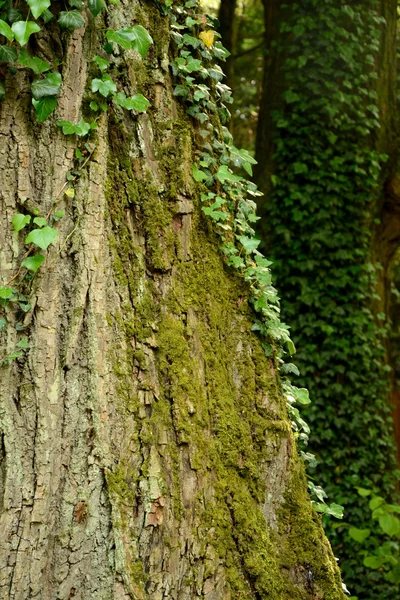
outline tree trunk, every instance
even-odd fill
[[[234,70],[234,50],[236,38],[236,22],[235,15],[237,0],[222,0],[219,7],[218,18],[220,24],[219,31],[222,37],[222,42],[224,46],[230,53],[230,55],[222,66],[224,70],[226,77],[225,83],[233,90],[234,88],[233,84]]]
[[[318,518],[308,498],[303,466],[297,453],[274,362],[265,358],[259,339],[252,333],[246,286],[225,268],[215,236],[198,207],[198,185],[191,179],[194,125],[174,101],[168,63],[170,22],[152,3],[133,0],[110,9],[108,27],[139,23],[148,29],[155,42],[144,62],[132,50],[114,57],[115,78],[126,92],[142,92],[153,103],[147,114],[136,117],[116,106],[102,115],[95,138],[97,148],[76,185],[74,198],[64,195],[58,207],[65,210],[55,245],[49,248],[46,263],[34,278],[21,283],[33,306],[22,319],[8,310],[7,318],[13,322],[0,334],[3,357],[11,352],[22,335],[28,337],[29,347],[24,355],[1,366],[0,416],[0,599],[80,600],[281,598],[334,600],[343,598],[339,573]],[[89,13],[84,28],[60,35],[55,25],[52,38],[35,36],[41,52],[55,51],[62,65],[63,87],[56,115],[38,126],[30,102],[29,81],[25,69],[6,76],[6,98],[0,109],[0,221],[2,286],[13,277],[26,250],[22,234],[12,233],[10,222],[17,212],[47,215],[74,165],[75,136],[64,137],[55,121],[78,120],[91,98],[92,55],[101,54],[102,39]]]

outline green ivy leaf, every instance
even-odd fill
[[[358,494],[362,497],[366,497],[370,495],[371,495],[372,491],[371,490],[359,487],[356,487]]]
[[[30,223],[31,219],[31,217],[32,216],[19,213],[12,218],[12,223],[14,230],[14,231],[18,232],[22,230],[26,225]]]
[[[117,104],[128,110],[133,110],[139,112],[145,112],[150,105],[150,103],[143,95],[139,94],[135,94],[134,96],[127,98],[123,92],[120,92],[114,96],[113,101]]]
[[[107,39],[109,42],[113,42],[125,49],[132,49],[132,41],[133,37],[131,32],[132,28],[127,28],[116,30],[108,30],[106,34]]]
[[[54,73],[48,73],[45,78],[39,79],[35,79],[32,83],[31,87],[33,96],[36,100],[40,100],[43,97],[48,96],[52,96],[57,95],[60,91],[62,80],[60,73],[56,72]]]
[[[36,256],[29,257],[23,260],[21,264],[22,266],[31,271],[36,272],[45,260],[45,257],[42,255],[34,255]]]
[[[93,15],[95,17],[104,9],[106,8],[106,4],[104,0],[88,0],[88,7],[90,11]]]
[[[153,41],[147,30],[143,26],[139,25],[136,25],[132,28],[134,36],[134,39],[132,43],[132,48],[135,50],[143,57],[147,55],[149,48],[153,43]]]
[[[239,182],[243,180],[243,178],[239,176],[234,174],[226,165],[223,165],[219,167],[219,168],[216,175],[217,179],[223,184],[226,182],[235,183]]]
[[[40,31],[40,27],[35,22],[31,21],[21,21],[23,20],[13,23],[11,28],[18,43],[22,46],[26,45],[31,35]]]
[[[107,70],[110,65],[110,62],[102,57],[95,55],[92,60],[97,64],[101,72],[102,70],[102,72],[106,70]]]
[[[36,113],[37,117],[38,123],[40,123],[47,119],[50,114],[54,111],[57,105],[57,98],[54,96],[47,96],[38,101],[32,98],[32,102],[35,108]]]
[[[136,25],[132,27],[128,27],[118,30],[107,30],[106,36],[108,41],[116,43],[126,49],[135,49],[142,57],[146,56],[149,48],[153,41],[146,29],[140,25]]]
[[[18,60],[20,64],[24,66],[33,70],[35,74],[42,73],[51,69],[51,65],[46,61],[43,60],[38,57],[31,57],[26,49],[22,48],[19,55]]]
[[[27,3],[30,7],[32,13],[36,20],[39,16],[41,16],[44,11],[48,9],[51,3],[50,0],[26,0]]]
[[[93,92],[99,92],[102,96],[106,97],[117,92],[117,88],[115,83],[109,75],[104,75],[101,80],[96,78],[92,80],[92,84],[91,87]]]
[[[200,182],[206,180],[207,178],[207,176],[203,171],[199,170],[196,164],[193,164],[192,167],[192,175],[196,182]]]
[[[6,94],[4,83],[3,81],[0,81],[0,101],[3,101],[5,97],[5,92]]]
[[[56,124],[61,127],[64,135],[71,135],[75,134],[82,137],[88,134],[91,129],[93,129],[95,124],[90,124],[83,120],[80,120],[79,123],[75,124],[70,121],[60,121]]]
[[[368,538],[371,532],[369,529],[360,529],[353,527],[349,529],[349,534],[351,538],[360,543],[361,543],[366,539]]]
[[[363,564],[368,567],[374,569],[379,569],[386,561],[387,560],[385,556],[369,556],[364,559]]]
[[[26,238],[25,241],[26,244],[32,243],[44,250],[46,250],[50,244],[52,244],[58,234],[56,230],[48,226],[41,229],[35,229],[30,232]]]
[[[33,223],[37,225],[39,226],[37,227],[42,227],[47,226],[47,219],[46,219],[42,217],[36,217],[33,219]]]
[[[2,35],[7,38],[10,42],[14,40],[14,34],[12,30],[8,24],[3,20],[0,20],[0,35]]]
[[[46,10],[42,13],[41,18],[45,24],[51,20],[54,16],[52,12],[48,10]]]
[[[255,251],[258,247],[261,242],[262,241],[255,238],[250,238],[246,236],[238,236],[238,239],[246,251],[246,252],[251,253]]]
[[[0,317],[0,331],[1,333],[6,326],[7,326],[8,322],[2,317]]]
[[[14,62],[17,60],[18,56],[17,50],[14,47],[10,46],[0,46],[0,62],[6,62],[4,63]]]
[[[27,349],[28,347],[28,341],[26,337],[24,337],[18,342],[16,346],[19,348],[23,349]]]
[[[400,532],[400,520],[396,517],[390,514],[386,514],[379,517],[379,524],[384,533],[390,536],[397,536]]]
[[[1,288],[0,286],[0,298],[3,299],[8,299],[12,296],[14,292],[12,288],[2,286]]]
[[[307,389],[303,388],[297,388],[293,386],[293,388],[297,402],[298,402],[303,405],[307,405],[311,403],[311,401],[309,397],[309,393]]]
[[[61,11],[59,17],[57,21],[62,28],[77,29],[85,25],[84,19],[78,10],[72,10],[70,11]]]

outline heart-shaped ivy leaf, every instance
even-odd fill
[[[29,257],[23,260],[21,264],[22,266],[31,271],[36,272],[45,260],[45,257],[42,255],[38,255],[30,257]]]
[[[23,20],[13,23],[11,28],[18,43],[22,46],[26,45],[31,35],[40,31],[40,27],[35,22],[31,21],[21,21]]]
[[[58,233],[56,230],[48,226],[39,229],[35,229],[30,232],[26,238],[25,241],[26,244],[32,243],[44,250],[46,250],[50,244],[54,241]]]

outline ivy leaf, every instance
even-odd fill
[[[309,393],[307,389],[303,388],[297,388],[293,386],[294,391],[297,402],[298,402],[303,405],[307,405],[311,403],[311,401],[309,397]]]
[[[386,556],[369,556],[364,559],[363,564],[367,567],[371,568],[372,569],[377,569],[381,567],[386,561]]]
[[[39,226],[37,227],[43,227],[48,225],[46,224],[48,224],[46,219],[42,217],[36,217],[33,219],[33,223],[37,225]]]
[[[4,287],[0,287],[0,298],[3,299],[9,299],[13,294],[14,293],[12,288],[6,287],[2,286]]]
[[[23,16],[20,11],[12,6],[8,9],[7,14],[7,19],[10,24],[12,24],[18,21],[22,21],[23,20]]]
[[[12,223],[14,230],[14,231],[18,232],[22,230],[26,225],[30,223],[31,219],[31,217],[32,216],[19,213],[12,218]]]
[[[193,177],[196,182],[200,182],[205,180],[207,179],[207,175],[202,171],[199,169],[198,168],[196,164],[193,164],[192,169],[192,173]]]
[[[43,60],[38,57],[31,57],[26,49],[22,48],[19,55],[18,60],[20,64],[33,70],[35,74],[42,73],[49,70],[51,66],[48,62]]]
[[[0,331],[1,333],[6,326],[7,326],[8,322],[2,317],[0,317]]]
[[[51,20],[54,16],[52,12],[50,10],[46,10],[42,13],[41,18],[45,24]]]
[[[133,110],[139,112],[146,112],[147,108],[150,106],[150,102],[141,94],[136,94],[128,99],[122,91],[114,96],[113,101],[117,104],[128,110]]]
[[[50,0],[26,0],[27,3],[30,7],[32,13],[36,20],[45,10],[47,10],[51,4]]]
[[[58,233],[56,230],[48,226],[41,229],[35,229],[30,232],[26,238],[25,241],[26,244],[32,243],[44,250],[46,250],[50,244],[54,241]]]
[[[31,271],[36,272],[45,260],[45,257],[42,255],[38,255],[30,257],[29,257],[22,261],[21,266],[22,266]]]
[[[217,179],[223,184],[226,182],[235,183],[243,180],[243,178],[239,176],[234,174],[226,165],[223,165],[219,167],[219,168],[216,175]]]
[[[200,40],[205,44],[207,48],[210,48],[213,44],[215,39],[215,35],[213,31],[212,30],[208,30],[206,31],[202,31],[199,35]]]
[[[81,27],[85,24],[84,20],[82,16],[78,10],[72,10],[70,11],[61,11],[59,17],[57,21],[62,28],[77,29]]]
[[[88,0],[88,7],[90,11],[93,15],[95,17],[104,9],[106,8],[106,4],[104,0]]]
[[[126,49],[135,49],[142,57],[146,56],[149,48],[153,41],[146,29],[140,25],[136,25],[132,27],[128,27],[118,30],[108,30],[106,34],[108,41],[116,43]]]
[[[3,101],[5,97],[5,87],[3,81],[0,81],[0,101]]]
[[[18,21],[13,23],[11,28],[18,43],[22,46],[26,45],[31,35],[40,31],[40,27],[35,22],[31,21]]]
[[[60,92],[60,88],[62,81],[60,73],[56,72],[47,74],[44,79],[35,79],[32,83],[31,87],[33,96],[36,100],[40,100],[43,97],[48,96],[52,96],[56,95]]]
[[[102,57],[95,55],[92,60],[97,64],[99,68],[102,72],[106,70],[110,66],[110,62]]]
[[[147,55],[150,45],[153,44],[153,41],[147,30],[141,25],[136,25],[132,28],[135,37],[133,41],[132,47],[143,57]]]
[[[10,42],[14,40],[14,34],[12,30],[8,24],[3,20],[0,20],[0,35],[2,35],[7,38]]]
[[[56,124],[61,127],[64,135],[71,135],[75,134],[82,137],[88,134],[91,129],[93,129],[95,124],[90,124],[83,120],[80,120],[79,123],[75,124],[70,121],[60,121]]]
[[[45,96],[39,101],[32,98],[32,102],[35,108],[38,123],[41,123],[48,118],[48,117],[55,109],[57,105],[57,98],[54,96]]]
[[[18,56],[17,50],[14,47],[10,46],[0,46],[0,62],[14,62],[17,60]]]
[[[379,524],[384,533],[390,536],[398,535],[400,532],[400,520],[396,517],[390,514],[386,514],[379,517]]]
[[[25,337],[20,340],[20,342],[15,345],[19,348],[23,349],[27,349],[28,347],[28,341],[26,337]]]
[[[250,238],[246,236],[238,236],[239,242],[240,242],[246,251],[246,252],[251,253],[255,251],[261,242],[261,240],[254,238]]]
[[[107,39],[109,42],[113,42],[125,49],[132,49],[132,41],[133,37],[131,32],[132,28],[127,28],[116,30],[108,30],[106,34]]]
[[[370,533],[371,533],[369,529],[360,529],[353,527],[349,529],[349,534],[351,538],[360,543],[361,543],[366,539],[369,537]]]
[[[115,83],[109,75],[105,75],[100,79],[92,79],[92,92],[99,92],[102,96],[106,97],[117,92],[117,88]]]

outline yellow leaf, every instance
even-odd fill
[[[65,195],[66,195],[71,198],[73,198],[75,194],[75,193],[74,189],[70,188],[65,191]]]
[[[206,30],[208,31],[204,31],[199,34],[199,37],[207,47],[208,48],[209,48],[213,45],[215,37],[214,32],[211,30]]]

